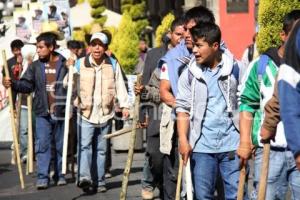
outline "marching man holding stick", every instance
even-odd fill
[[[36,38],[37,42],[37,52],[39,59],[33,62],[19,81],[5,78],[3,82],[5,87],[12,87],[13,90],[23,93],[35,93],[33,101],[34,109],[36,117],[35,151],[37,162],[37,181],[36,185],[37,189],[46,189],[49,184],[49,176],[51,157],[51,142],[53,137],[55,142],[54,169],[55,173],[53,178],[57,185],[65,185],[66,181],[64,175],[61,174],[62,159],[63,135],[65,104],[66,89],[63,88],[63,79],[69,70],[65,66],[66,60],[59,54],[54,51],[56,47],[56,41],[61,35],[56,31],[42,33]]]
[[[275,81],[285,49],[285,43],[289,37],[289,33],[292,28],[294,23],[300,16],[300,10],[294,10],[284,16],[283,23],[283,27],[280,33],[282,44],[279,48],[270,48],[256,59],[251,62],[241,84],[240,101],[240,144],[237,152],[241,159],[242,165],[246,165],[246,161],[252,156],[252,143],[255,147],[254,168],[254,192],[250,195],[253,199],[257,198],[258,191],[258,199],[266,199],[270,200],[281,199],[285,199],[289,181],[293,191],[296,190],[296,181],[298,181],[299,173],[288,164],[292,158],[292,153],[287,148],[287,144],[284,133],[282,122],[275,126],[271,132],[269,129],[262,128],[262,124],[264,117],[268,112],[264,114],[264,108],[267,102],[271,99],[276,82]],[[275,137],[266,137],[267,132]],[[269,158],[262,155],[267,153],[269,153]],[[269,167],[264,164],[269,162]],[[259,133],[262,131],[262,139]],[[264,150],[269,148],[270,144],[270,150]]]
[[[84,192],[106,192],[105,175],[105,165],[107,145],[107,141],[103,137],[111,130],[112,120],[114,116],[114,106],[117,99],[122,110],[123,119],[129,117],[129,110],[128,95],[119,63],[114,59],[105,53],[108,47],[108,39],[105,33],[97,32],[92,35],[90,42],[90,47],[91,53],[77,61],[75,64],[75,74],[74,79],[76,79],[77,95],[75,102],[79,112],[78,119],[78,178],[78,187],[82,188]],[[69,63],[70,65],[74,64],[74,61]]]

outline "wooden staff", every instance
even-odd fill
[[[182,179],[183,164],[183,160],[180,154],[179,157],[179,165],[178,176],[177,180],[176,193],[176,198],[174,199],[179,200],[180,200],[181,185]]]
[[[64,141],[63,146],[62,165],[62,174],[66,174],[67,162],[67,151],[68,145],[69,127],[70,118],[71,106],[72,89],[73,83],[73,66],[72,64],[69,68],[68,77],[68,84],[66,102],[65,114],[64,131]]]
[[[193,200],[193,189],[191,172],[190,162],[190,158],[189,157],[187,163],[185,167],[185,171],[186,187],[187,196],[187,200]]]
[[[237,200],[243,200],[244,193],[244,189],[246,174],[246,166],[244,163],[240,171],[239,182],[238,189]]]
[[[258,200],[265,200],[266,191],[267,183],[268,174],[269,164],[270,147],[270,143],[266,143],[264,144],[263,157],[262,166],[261,171],[259,184],[258,195]]]
[[[133,127],[127,127],[125,128],[124,128],[120,130],[113,132],[115,133],[108,134],[102,137],[105,139],[110,139],[110,138],[122,135],[132,131],[133,129]]]
[[[12,94],[12,90],[10,86],[8,89],[9,101],[11,122],[13,135],[13,139],[15,152],[17,156],[16,155],[18,169],[21,186],[22,189],[24,189],[24,181],[21,164],[20,157],[20,152],[17,137],[17,132],[14,115],[13,101]],[[10,78],[9,71],[6,59],[6,55],[5,50],[2,50],[2,59],[4,64],[4,68],[6,76],[6,77]]]
[[[28,173],[33,173],[33,134],[32,117],[32,96],[30,93],[27,97],[27,101],[28,115],[28,142],[27,157],[28,169]]]
[[[126,199],[127,191],[129,176],[132,164],[133,157],[135,144],[136,140],[136,127],[138,122],[139,116],[139,110],[140,98],[140,94],[137,94],[135,98],[134,110],[133,123],[133,128],[131,133],[130,142],[128,153],[128,156],[126,164],[124,171],[122,183],[122,187],[120,195],[120,200],[124,200]],[[138,74],[137,79],[137,84],[138,86],[141,84],[141,80],[142,76]]]

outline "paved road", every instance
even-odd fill
[[[83,193],[81,189],[77,188],[69,173],[67,176],[68,185],[59,187],[52,185],[46,190],[40,191],[36,190],[34,185],[36,175],[25,176],[25,189],[21,191],[18,178],[17,167],[10,165],[10,150],[0,145],[0,200],[37,200],[45,199],[46,200],[78,200],[86,199],[89,200],[118,200],[122,181],[122,175],[127,157],[127,153],[113,153],[113,166],[112,171],[113,177],[107,180],[108,191],[105,193],[100,193],[88,196]],[[131,176],[130,176],[127,199],[130,200],[134,200],[141,199],[140,193],[141,189],[140,184],[140,178],[142,174],[142,168],[144,160],[144,152],[135,153]],[[23,165],[23,169],[25,170],[25,165]]]

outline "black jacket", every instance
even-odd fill
[[[45,116],[49,115],[48,95],[46,89],[46,79],[44,70],[45,64],[38,60],[31,64],[28,68],[25,73],[19,81],[12,80],[12,89],[18,92],[27,93],[34,92],[33,103],[33,108],[35,112],[36,116]],[[68,72],[68,70],[65,66],[66,59],[63,56],[59,55],[59,62],[56,69],[56,73],[55,96],[55,101],[56,105],[55,110],[55,116],[60,117],[64,117],[65,112],[65,108],[67,89],[63,87],[63,80]]]

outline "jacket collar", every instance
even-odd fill
[[[220,64],[222,65],[221,72],[221,76],[227,76],[231,74],[233,67],[234,63],[234,59],[232,55],[233,54],[228,54],[225,49],[225,51],[222,54],[222,60]],[[203,78],[203,73],[201,67],[197,64],[194,55],[190,62],[188,66],[188,68],[195,78],[199,79]]]
[[[87,54],[89,55],[86,55],[84,59],[84,63],[85,67],[93,67],[91,62],[90,61],[91,54]],[[107,55],[105,53],[104,57],[105,56],[104,60],[105,62],[103,63],[110,64],[112,65],[111,61]]]

